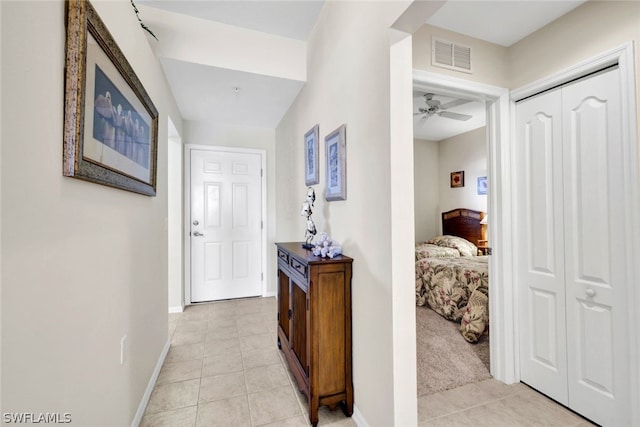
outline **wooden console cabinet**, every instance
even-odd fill
[[[312,426],[318,425],[318,406],[325,405],[334,410],[339,403],[345,414],[350,417],[353,412],[352,358],[351,347],[351,290],[352,258],[345,256],[338,256],[333,259],[317,257],[301,247],[301,242],[277,243],[278,267],[278,345],[283,352],[300,389],[307,397],[309,404],[309,418]]]

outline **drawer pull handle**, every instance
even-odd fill
[[[292,317],[292,311],[290,308],[288,311],[288,319],[291,319]]]
[[[592,289],[589,288],[585,290],[585,294],[589,297],[594,297],[596,295],[596,291]]]

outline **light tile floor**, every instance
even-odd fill
[[[190,306],[182,313],[169,315],[170,348],[149,401],[141,426],[169,426],[173,427],[192,426],[309,426],[306,396],[299,391],[277,344],[276,298],[251,298]],[[343,414],[339,409],[334,412],[323,406],[319,412],[319,426],[355,426],[354,421]]]
[[[183,313],[170,315],[169,333],[171,338],[171,346],[149,401],[141,426],[145,427],[238,426],[309,426],[306,398],[298,389],[283,357],[276,344],[276,298],[252,298],[190,306]],[[418,418],[420,426],[591,426],[589,422],[523,384],[506,385],[493,379],[418,398]],[[319,412],[319,426],[355,426],[353,419],[345,416],[339,409],[334,412],[323,406]]]

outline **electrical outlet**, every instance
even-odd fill
[[[121,340],[120,359],[120,363],[121,365],[124,364],[125,347],[125,343],[127,336],[128,335],[124,335]]]

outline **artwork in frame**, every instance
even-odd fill
[[[477,194],[480,195],[486,195],[488,189],[487,178],[488,177],[484,176],[482,177],[478,177],[477,180]]]
[[[325,197],[326,201],[346,200],[347,196],[346,189],[346,125],[344,124],[325,137],[326,161],[326,184]]]
[[[464,171],[458,171],[456,172],[451,172],[450,177],[450,187],[453,188],[464,187]]]
[[[304,135],[305,149],[305,184],[308,186],[314,185],[319,183],[319,125],[316,125]]]
[[[144,87],[91,4],[85,0],[67,0],[67,25],[63,159],[63,175],[152,196],[156,196],[156,172],[158,128],[158,113]]]

